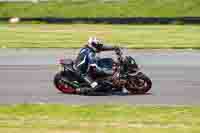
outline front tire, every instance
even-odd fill
[[[57,89],[63,93],[70,94],[74,94],[76,91],[76,89],[69,85],[63,82],[63,78],[65,78],[67,77],[64,77],[63,72],[59,72],[55,74],[57,75],[54,76],[54,84],[56,88]]]
[[[144,94],[148,92],[151,88],[152,86],[152,82],[149,77],[148,77],[144,74],[141,72],[140,71],[137,75],[130,78],[129,78],[128,82],[126,86],[126,89],[132,94]]]

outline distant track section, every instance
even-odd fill
[[[20,18],[20,21],[23,22],[33,22],[33,21],[49,23],[91,23],[95,24],[98,23],[117,24],[200,24],[200,17],[129,17],[125,18],[121,17],[107,17],[89,18],[84,17],[82,18],[75,17],[73,18],[63,18],[49,17],[46,17],[42,18]],[[4,18],[0,18],[0,21],[3,21],[8,22],[10,18],[6,17]]]

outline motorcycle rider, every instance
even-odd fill
[[[94,92],[97,90],[101,89],[101,85],[100,85],[92,78],[92,74],[90,70],[91,70],[96,73],[109,73],[109,71],[106,71],[99,67],[97,63],[96,53],[103,51],[114,50],[115,50],[119,47],[113,46],[107,46],[103,44],[95,37],[90,37],[87,44],[86,44],[84,48],[81,49],[76,59],[75,63],[75,67],[76,69],[87,83],[90,85],[90,88],[81,88],[77,89],[77,93],[81,93],[86,94],[90,92]]]

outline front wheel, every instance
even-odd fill
[[[58,72],[54,77],[54,84],[57,89],[63,93],[65,93],[72,94],[76,92],[75,88],[74,88],[68,84],[67,84],[63,81],[65,80],[63,79],[68,80],[64,78],[67,78],[65,77],[64,76],[62,72]]]
[[[136,76],[130,77],[127,83],[126,88],[131,94],[144,94],[148,92],[151,88],[152,87],[152,83],[149,77],[148,77],[144,74],[141,72],[139,72]]]

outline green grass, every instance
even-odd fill
[[[200,16],[200,0],[49,0],[48,2],[34,3],[27,2],[25,3],[0,3],[0,17],[10,17],[14,16],[23,17],[133,17],[135,16],[150,17],[154,16],[159,17],[185,16]]]
[[[185,106],[173,107],[145,106],[115,105],[88,105],[82,106],[76,105],[72,106],[62,105],[47,105],[4,105],[0,106],[0,132],[9,133],[27,133],[25,132],[34,133],[77,133],[81,132],[86,133],[95,133],[93,132],[102,133],[130,133],[134,132],[143,133],[149,132],[147,133],[170,133],[168,132],[177,133],[199,133],[200,129],[200,107],[189,107]]]
[[[31,24],[0,24],[0,47],[5,48],[78,48],[82,47],[87,41],[88,37],[92,36],[96,36],[100,38],[103,42],[108,44],[117,45],[129,48],[159,48],[163,49],[168,48],[200,48],[200,37],[199,39],[200,31],[200,26],[188,25],[152,25],[153,26],[145,25],[99,25],[75,24],[69,25]]]

